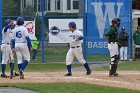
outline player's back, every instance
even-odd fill
[[[5,26],[2,31],[2,43],[10,43],[10,29],[7,29],[6,33],[5,31],[4,33]]]
[[[28,34],[27,29],[23,26],[16,26],[13,36],[13,39],[15,39],[15,43],[26,43],[27,41],[26,40],[26,36],[28,36]]]

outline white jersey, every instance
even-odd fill
[[[4,44],[9,43],[10,45],[11,39],[10,34],[12,30],[11,29],[7,29],[6,33],[5,31],[4,33],[5,26],[2,31],[2,44]]]
[[[72,47],[81,46],[82,42],[82,40],[78,40],[79,35],[80,36],[83,36],[82,32],[77,29],[75,30],[76,31],[70,32],[69,39],[70,37],[69,41],[70,47]]]
[[[29,37],[28,33],[27,28],[26,28],[23,26],[17,26],[16,25],[15,30],[13,34],[12,39],[15,39],[15,43],[27,43],[26,38],[28,35]]]

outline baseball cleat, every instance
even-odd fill
[[[117,73],[113,73],[115,74],[109,74],[109,77],[119,77],[119,74]]]
[[[91,74],[91,70],[88,70],[86,74],[86,75],[90,75]]]
[[[21,75],[17,72],[15,72],[15,76],[18,76]]]
[[[13,75],[10,75],[10,79],[13,79]]]
[[[112,74],[115,76],[113,77],[119,77],[119,74],[117,73]]]
[[[11,77],[6,75],[6,74],[1,74],[1,77],[4,78],[8,78]]]
[[[113,77],[113,74],[109,74],[109,77]]]
[[[64,75],[66,76],[72,76],[72,73],[70,72],[66,74]]]
[[[21,70],[19,71],[20,75],[20,79],[24,79],[24,75],[22,71]]]

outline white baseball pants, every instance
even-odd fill
[[[67,53],[66,58],[66,65],[68,65],[72,64],[74,57],[76,57],[81,64],[85,64],[86,62],[83,57],[82,51],[82,47],[77,47],[79,48],[75,47],[77,48],[70,48]]]
[[[112,57],[119,54],[118,49],[118,45],[115,41],[115,44],[114,42],[112,43],[108,43],[108,47],[110,54],[111,57]],[[111,59],[111,61],[114,61],[116,59],[112,58]]]
[[[127,47],[121,47],[120,50],[120,59],[123,60],[127,60]]]
[[[23,61],[23,57],[25,61],[26,59],[29,63],[30,61],[30,55],[29,50],[27,44],[28,43],[16,43],[15,46],[15,51],[17,56],[18,64],[21,64]]]
[[[10,44],[3,44],[1,45],[2,57],[2,64],[7,64],[9,60],[9,63],[14,63],[14,59],[13,55]]]

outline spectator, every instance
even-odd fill
[[[140,60],[140,26],[138,26],[136,31],[134,32],[133,37],[134,42],[135,46],[135,58],[133,59],[138,60]]]
[[[39,42],[37,40],[36,35],[32,40],[32,42],[31,40],[33,50],[32,51],[32,60],[36,60],[37,51],[39,44]]]

